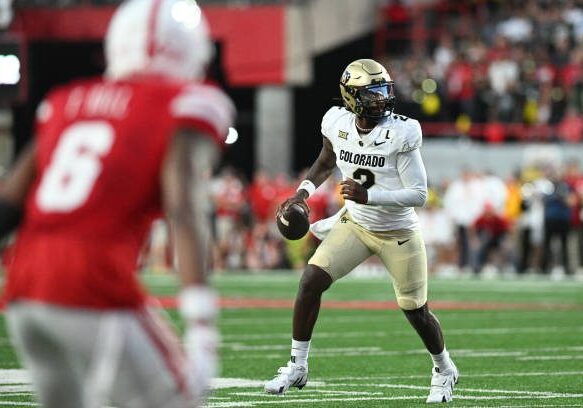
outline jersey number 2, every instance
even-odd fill
[[[74,124],[64,130],[52,155],[51,160],[44,173],[37,192],[36,200],[40,209],[47,212],[68,212],[76,209],[84,204],[88,198],[98,177],[102,170],[101,160],[111,149],[114,138],[114,130],[108,123],[100,121],[86,121]]]
[[[374,185],[375,183],[375,176],[373,172],[367,169],[359,168],[353,173],[353,179],[356,180],[361,180],[364,178],[361,185],[366,189],[368,189]]]

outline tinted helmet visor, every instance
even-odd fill
[[[361,116],[372,119],[379,119],[388,116],[393,110],[395,102],[394,86],[393,82],[385,82],[383,83],[373,84],[358,89],[356,97],[362,107],[362,112]]]

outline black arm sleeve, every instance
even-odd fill
[[[8,235],[19,225],[22,218],[22,210],[20,206],[13,204],[9,202],[4,199],[0,198],[0,241]]]

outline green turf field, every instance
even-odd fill
[[[430,360],[417,337],[400,312],[395,310],[367,310],[365,303],[344,303],[340,301],[371,301],[373,306],[381,301],[394,300],[388,281],[384,279],[348,279],[338,282],[325,296],[326,301],[335,301],[335,307],[322,309],[312,344],[310,363],[310,380],[305,389],[291,391],[283,397],[264,395],[261,383],[275,374],[276,369],[289,359],[291,308],[272,307],[293,299],[299,275],[287,273],[272,274],[222,274],[213,279],[222,296],[232,301],[239,300],[243,306],[248,299],[280,300],[278,302],[256,302],[256,307],[223,310],[220,321],[222,336],[222,373],[208,407],[423,407],[430,379]],[[430,283],[430,300],[446,309],[435,311],[444,326],[447,345],[462,375],[451,407],[583,407],[583,282],[567,281],[441,279]],[[20,368],[9,345],[3,325],[0,334],[0,407],[35,406],[26,377]],[[176,284],[171,276],[147,276],[146,280],[154,293],[165,296],[175,293]],[[490,310],[475,310],[476,303]]]

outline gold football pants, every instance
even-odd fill
[[[375,232],[369,231],[355,222],[345,213],[332,228],[308,263],[319,267],[329,274],[334,282],[345,276],[372,255],[377,255],[387,269],[393,281],[393,285],[399,307],[406,310],[414,310],[424,305],[427,300],[427,259],[424,243],[420,231],[401,230],[382,232]]]

